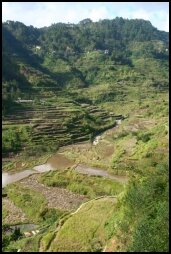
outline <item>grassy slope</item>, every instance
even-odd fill
[[[69,251],[78,252],[78,251],[82,252],[87,251],[87,252],[100,251],[104,245],[106,237],[104,230],[104,225],[107,219],[111,216],[114,211],[115,207],[115,199],[109,198],[101,198],[103,199],[93,200],[84,205],[80,210],[69,218],[64,224],[60,230],[56,235],[55,239],[51,244],[49,251],[54,252],[65,252]]]
[[[161,164],[168,161],[168,133],[167,106],[167,94],[160,94],[158,99],[157,95],[156,97],[159,106],[155,107],[154,108],[155,102],[148,100],[142,102],[140,108],[136,109],[130,118],[124,121],[118,130],[112,135],[106,135],[106,137],[110,142],[115,144],[116,151],[113,155],[114,171],[117,166],[118,172],[122,171],[129,170],[131,174],[135,175],[136,190],[130,193],[132,184],[131,183],[125,193],[129,200],[139,192],[137,199],[141,200],[138,204],[132,200],[128,209],[127,206],[127,199],[121,202],[116,214],[113,214],[113,218],[108,222],[107,231],[107,235],[112,242],[111,246],[107,244],[107,250],[113,251],[130,249],[140,251],[146,248],[150,250],[150,251],[165,248],[167,249],[167,223],[167,193],[165,193],[165,189],[161,189],[161,198],[155,194],[159,185],[165,186],[167,183],[166,177],[167,175],[167,171],[161,171],[166,173],[162,176],[159,170]],[[156,247],[153,242],[147,243],[148,238],[143,238],[143,243],[138,242],[136,234],[137,230],[140,234],[144,234],[140,230],[141,223],[145,231],[146,226],[145,221],[149,216],[154,216],[154,220],[151,220],[151,225],[146,229],[148,233],[152,232],[153,236],[156,235],[156,238],[152,240],[156,243]],[[160,236],[160,231],[155,223],[159,223],[161,212],[160,208],[163,201],[163,210],[165,218],[161,224],[166,225],[161,227],[163,233]],[[148,215],[144,218],[144,209],[151,209],[150,205],[152,201],[150,197],[154,191],[153,205],[158,212],[151,211],[152,215]],[[81,156],[81,150],[79,148],[71,150],[77,154],[77,156]],[[133,216],[134,212],[132,210],[135,205],[139,211],[136,217]],[[125,152],[118,154],[117,151],[124,147]],[[132,147],[132,140],[137,140]],[[77,236],[78,240],[81,239],[79,233]],[[116,234],[117,239],[111,237]],[[53,245],[55,251],[58,246]],[[121,226],[118,222],[122,220]],[[161,241],[156,242],[159,237]],[[133,238],[131,238],[132,234],[133,230]]]
[[[15,204],[19,207],[26,213],[30,220],[37,222],[41,220],[40,214],[46,206],[46,201],[45,201],[43,196],[39,193],[34,193],[36,192],[29,189],[27,189],[15,184],[12,184],[14,185],[10,185],[7,189],[7,192],[10,199],[14,201]],[[36,207],[35,205],[36,203]]]
[[[115,161],[114,165],[119,172],[127,170],[132,170],[129,172],[136,172],[140,165],[143,165],[149,173],[154,171],[157,164],[163,161],[167,160],[168,138],[168,127],[167,114],[168,116],[167,107],[167,94],[161,93],[154,98],[158,101],[158,105],[156,107],[156,102],[148,98],[142,102],[141,106],[137,107],[128,119],[124,120],[116,132],[106,134],[105,139],[106,140],[115,146],[116,150],[112,155],[113,161]],[[93,177],[87,178],[87,176],[82,176],[69,171],[64,172],[68,177],[66,181],[67,185],[75,185],[73,191],[85,191],[86,187],[82,184],[83,180],[88,183],[88,190],[93,189],[94,184],[97,184],[97,181],[101,181],[105,183],[108,180],[104,180]],[[109,221],[108,224],[107,234],[103,246],[107,243],[107,239],[112,237],[118,220],[122,219],[122,212],[119,208],[114,220]],[[50,178],[54,184],[58,184],[59,180],[66,180],[66,177],[61,179],[62,174],[55,172],[45,174],[42,178],[44,181],[49,183],[48,179]],[[26,209],[20,206],[17,200],[18,206],[28,212],[30,208],[30,204],[25,202]],[[47,242],[44,246],[48,246],[51,239],[51,235],[46,237],[48,231],[45,235],[45,239]],[[80,148],[76,148],[74,152],[77,154],[76,156],[81,158]],[[124,148],[127,152],[118,154],[117,150]],[[112,241],[112,246],[107,246],[111,251],[115,250]],[[130,146],[133,139],[137,140],[134,146]],[[28,191],[22,190],[22,197],[26,192],[28,195]],[[11,195],[12,199],[16,199],[13,191]],[[123,249],[123,243],[120,243],[119,248]],[[94,188],[95,194],[99,189]],[[30,245],[26,243],[29,251]],[[39,212],[39,206],[35,213]],[[53,246],[55,251],[57,244]],[[100,228],[100,232],[105,229]],[[124,243],[124,233],[122,240]],[[50,233],[53,235],[54,230]],[[87,154],[83,150],[84,155]],[[78,241],[79,239],[79,235],[77,235]],[[91,241],[95,241],[93,237]],[[66,150],[65,154],[69,153]],[[127,220],[126,215],[124,220]],[[159,232],[154,233],[159,235]],[[30,241],[35,240],[30,238]],[[127,244],[130,242],[127,239]],[[102,140],[103,146],[105,144]],[[117,234],[119,238],[120,233]],[[12,185],[9,189],[13,188]],[[152,190],[150,190],[150,194]]]
[[[81,174],[78,173],[73,170],[67,170],[60,172],[50,172],[43,175],[40,179],[40,181],[48,186],[53,187],[51,186],[61,187],[65,188],[73,192],[84,195],[89,196],[87,197],[92,198],[103,195],[115,195],[119,193],[123,190],[123,186],[122,184],[115,181],[109,179],[105,179],[101,177],[89,176]]]

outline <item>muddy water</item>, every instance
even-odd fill
[[[51,170],[55,170],[59,169],[60,170],[73,166],[75,163],[75,162],[68,159],[63,155],[61,154],[56,154],[49,158],[45,164],[40,165],[33,167],[33,169],[24,170],[24,171],[17,173],[12,174],[6,173],[2,173],[2,187],[4,187],[8,184],[16,182],[29,176],[36,173],[40,173],[47,172]]]
[[[2,173],[2,187],[4,187],[8,184],[16,182],[31,175],[32,174],[37,173],[33,170],[28,170],[30,169],[26,170],[25,170],[21,172],[12,174],[6,173]]]
[[[101,169],[89,167],[81,164],[79,164],[75,169],[76,171],[80,173],[89,175],[100,176],[112,179],[122,183],[126,183],[128,180],[129,179],[125,176],[112,175],[105,171]]]
[[[35,166],[33,169],[41,173],[46,172],[48,171],[57,169],[62,170],[66,168],[72,167],[75,163],[75,162],[65,157],[64,155],[60,154],[56,154],[54,155],[48,159],[46,163],[41,165]]]
[[[43,164],[33,167],[34,171],[35,169],[36,171],[41,173],[51,171],[49,170],[53,170],[53,168],[50,164],[46,163],[44,164]]]
[[[52,168],[60,169],[64,169],[72,166],[76,163],[75,162],[67,158],[62,154],[56,154],[54,155],[48,159],[47,164],[51,165]]]

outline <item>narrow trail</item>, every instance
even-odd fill
[[[106,250],[107,246],[106,244],[102,252],[105,252]]]
[[[119,176],[111,175],[105,170],[98,168],[93,168],[85,165],[77,164],[76,165],[74,161],[70,161],[67,157],[60,153],[62,147],[57,154],[58,158],[55,158],[56,154],[50,157],[45,164],[39,165],[32,169],[26,170],[22,172],[11,175],[9,176],[15,180],[8,179],[7,184],[18,181],[25,186],[33,189],[36,191],[41,191],[44,195],[50,197],[46,200],[48,200],[48,206],[51,207],[59,208],[59,203],[61,208],[70,210],[76,208],[73,206],[78,206],[80,202],[85,201],[84,197],[80,195],[72,194],[68,196],[69,192],[65,193],[66,191],[59,188],[52,189],[57,191],[54,193],[52,197],[51,188],[43,186],[43,185],[37,182],[37,174],[38,174],[52,170],[56,170],[58,164],[63,168],[65,163],[65,168],[70,166],[78,172],[83,174],[100,176],[106,178],[110,178],[114,180],[123,183],[127,183],[128,177]],[[59,221],[56,229],[54,232],[54,236],[51,242],[52,242],[65,223],[72,216],[76,214],[85,206],[89,203],[95,200],[107,198],[112,198],[117,200],[117,196],[102,196],[89,200],[83,203],[73,212],[67,215]],[[92,144],[91,146],[97,145],[101,140],[104,133],[108,132],[112,130],[120,125],[120,121],[116,126],[109,129],[105,131],[95,138],[97,144]],[[39,244],[39,251],[42,252],[43,247],[41,243],[41,238]],[[67,150],[67,146],[62,148]],[[47,247],[46,252],[47,252],[49,247]],[[50,161],[51,165],[47,163]],[[78,144],[78,146],[84,143]],[[45,168],[41,167],[45,165]],[[60,203],[59,200],[58,195],[60,198]],[[73,145],[77,146],[77,144]],[[60,196],[59,194],[60,191]]]
[[[88,203],[93,201],[96,200],[104,198],[117,198],[116,194],[115,196],[101,196],[90,200],[85,202],[82,204],[80,206],[76,211],[70,214],[70,215],[74,215],[75,214],[84,206]]]
[[[117,201],[117,196],[115,195],[113,196],[101,196],[87,201],[80,205],[77,210],[73,212],[68,215],[67,216],[67,217],[66,221],[64,221],[64,223],[62,223],[64,219],[63,217],[59,222],[57,227],[54,233],[54,236],[51,242],[52,244],[52,242],[55,238],[61,228],[65,225],[65,222],[67,221],[74,215],[80,211],[80,209],[84,208],[82,207],[95,200],[97,200],[107,198],[111,198],[116,199],[116,203]],[[42,252],[41,239],[40,242],[39,251],[41,250]],[[45,249],[46,252],[50,252],[50,251],[49,247],[46,251]]]

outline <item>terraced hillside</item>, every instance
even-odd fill
[[[76,142],[81,142],[89,139],[98,132],[115,125],[115,118],[114,114],[110,114],[106,111],[102,110],[98,107],[89,105],[83,105],[70,101],[61,103],[57,103],[55,99],[50,103],[47,99],[40,103],[32,101],[23,100],[24,109],[17,107],[13,107],[13,112],[10,114],[6,114],[3,118],[3,131],[10,131],[10,129],[16,130],[23,125],[28,131],[28,140],[24,144],[24,150],[37,146],[45,145],[47,146],[53,143],[56,148],[63,145],[70,144]]]
[[[46,28],[39,29],[26,26],[19,22],[8,21],[3,24],[3,56],[2,109],[3,113],[2,132],[3,176],[8,177],[3,192],[3,251],[22,252],[61,251],[92,251],[140,252],[144,251],[157,252],[168,251],[168,95],[169,81],[168,58],[169,54],[168,43],[168,33],[155,29],[149,21],[117,18],[113,20],[103,20],[95,23],[88,19],[76,25],[58,23]],[[38,231],[32,234],[11,228],[16,222],[19,228],[26,222],[30,225],[36,224]]]
[[[123,179],[120,175],[128,173],[134,184],[128,183],[125,187],[121,184],[112,180],[97,176],[83,174],[72,167],[68,169],[68,166],[60,169],[58,166],[56,171],[48,172],[39,175],[37,174],[29,177],[5,188],[7,195],[4,200],[3,205],[3,216],[5,222],[10,216],[10,207],[12,202],[16,207],[14,213],[17,223],[19,218],[15,213],[18,209],[22,212],[21,221],[26,218],[28,223],[35,223],[39,224],[40,233],[29,238],[23,237],[11,243],[6,249],[20,249],[25,252],[52,251],[64,251],[74,249],[93,251],[124,250],[130,245],[132,240],[130,230],[134,230],[134,237],[136,241],[136,234],[135,230],[142,230],[138,228],[145,219],[143,227],[147,227],[150,216],[159,216],[162,211],[162,219],[157,223],[155,219],[150,222],[154,225],[155,235],[159,236],[162,229],[162,239],[157,246],[157,238],[153,238],[155,249],[166,247],[159,247],[167,244],[167,208],[167,197],[165,193],[167,184],[167,171],[164,165],[168,159],[168,147],[167,94],[160,94],[158,100],[158,105],[150,100],[142,102],[141,109],[138,108],[133,111],[131,116],[124,120],[117,128],[113,128],[103,133],[97,146],[86,142],[63,147],[59,150],[60,154],[69,158],[77,165],[78,161],[84,164],[92,165],[96,163],[112,174],[119,174],[118,178]],[[81,207],[81,203],[102,195],[107,195],[103,202],[93,200]],[[117,195],[118,203],[113,202],[109,195]],[[145,250],[143,245],[141,248],[141,240],[136,248]],[[146,222],[146,215],[143,211],[148,211],[148,219]],[[134,211],[132,216],[128,214],[133,210]],[[148,239],[143,235],[145,243]],[[160,223],[160,230],[156,227]],[[62,209],[68,209],[67,213]],[[108,149],[113,151],[110,154]],[[106,164],[109,168],[104,168]],[[37,205],[33,207],[35,201]],[[134,187],[136,192],[136,197],[134,191]],[[99,226],[99,217],[101,218]],[[69,243],[66,239],[70,239]],[[147,229],[150,231],[154,229]]]

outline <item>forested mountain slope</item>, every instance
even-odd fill
[[[34,176],[16,184],[7,186],[6,190],[9,199],[24,212],[29,223],[37,223],[43,231],[29,239],[23,238],[14,241],[13,236],[6,235],[4,226],[3,250],[7,251],[20,249],[25,252],[79,250],[93,251],[134,252],[158,252],[168,251],[168,109],[169,69],[168,61],[169,53],[169,33],[157,30],[149,21],[136,19],[132,20],[118,18],[111,20],[102,20],[98,22],[93,22],[89,19],[82,20],[77,24],[69,24],[58,23],[40,29],[25,25],[20,22],[8,21],[2,24],[2,111],[3,115],[2,134],[3,171],[17,171],[29,168],[42,163],[53,153],[59,151],[76,166],[80,163],[89,167],[98,167],[118,177],[129,177],[129,182],[126,186],[98,176],[88,176],[78,173],[71,167]],[[52,194],[52,201],[58,188],[78,195],[82,195],[80,200],[94,198],[90,203],[86,204],[75,215],[68,211],[62,211],[55,206],[48,207],[49,198]],[[3,218],[8,219],[8,202],[4,201],[5,205]],[[100,134],[99,144],[94,145],[94,137]],[[72,225],[79,225],[79,235]],[[31,209],[34,202],[37,202],[37,206]],[[98,199],[101,195],[105,195],[104,199]],[[99,227],[99,217],[103,222]],[[59,205],[57,201],[49,203]],[[86,216],[91,219],[91,226]],[[121,124],[117,123],[122,120]]]
[[[86,103],[97,106],[101,103],[108,102],[115,100],[126,99],[128,95],[126,90],[131,86],[135,86],[140,95],[143,86],[160,89],[167,89],[168,85],[168,33],[160,31],[153,27],[150,22],[142,20],[128,20],[120,18],[112,20],[104,20],[97,22],[93,22],[88,19],[81,21],[78,25],[60,23],[39,29],[29,26],[29,27],[19,22],[8,21],[3,24],[3,66],[2,70],[3,74],[2,94],[4,119],[8,122],[11,110],[15,111],[22,120],[20,113],[23,109],[27,112],[34,111],[37,106],[48,111],[48,102],[52,106],[56,107],[55,103],[58,97],[65,103],[66,98],[73,103],[77,103],[77,109],[80,107],[79,111],[85,111],[79,103]],[[95,120],[88,116],[89,120],[85,116],[85,124],[89,131],[84,130],[79,134],[88,138],[96,124]],[[29,131],[34,133],[34,125],[39,124],[33,121],[33,125]],[[111,125],[113,121],[106,112],[106,117],[112,120],[105,123]],[[19,97],[22,100],[32,100],[32,102],[20,103]],[[64,142],[58,141],[59,146]],[[29,116],[29,120],[34,118]],[[41,118],[41,114],[37,115]],[[89,115],[89,108],[87,112]]]

